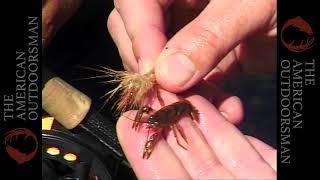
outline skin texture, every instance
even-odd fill
[[[183,117],[178,122],[186,135],[188,145],[184,142],[181,136],[178,137],[183,145],[187,150],[178,145],[171,129],[166,129],[163,138],[157,143],[149,159],[143,159],[142,155],[147,136],[148,130],[143,126],[137,131],[132,129],[132,120],[135,116],[136,111],[130,111],[125,113],[119,120],[117,126],[118,137],[126,155],[134,170],[139,179],[204,179],[231,179],[235,178],[240,179],[276,179],[276,150],[259,140],[253,137],[246,136],[239,131],[233,124],[226,120],[211,103],[201,96],[190,94],[185,97],[196,107],[200,114],[199,123],[192,121],[190,117]],[[178,100],[174,94],[162,91],[162,96],[165,97],[165,103],[170,104]],[[151,105],[155,109],[159,109],[160,105],[157,102]]]

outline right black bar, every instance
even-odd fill
[[[319,54],[320,34],[320,13],[316,1],[306,0],[302,1],[282,0],[278,0],[278,29],[277,27],[278,34],[277,38],[278,44],[278,67],[277,71],[278,75],[277,99],[278,115],[278,165],[277,170],[279,179],[310,179],[307,177],[316,177],[320,175],[315,168],[319,161],[319,152],[317,147],[318,141],[318,131],[315,123],[320,119],[318,114],[319,110],[317,110],[319,100],[320,86],[319,62],[320,58]]]

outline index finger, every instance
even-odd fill
[[[161,1],[153,0],[137,0],[133,3],[128,0],[115,0],[115,8],[119,13],[123,21],[128,35],[132,43],[134,54],[139,64],[139,72],[145,73],[153,68],[154,60],[157,58],[164,46],[167,41],[165,33],[166,31],[164,13],[165,9],[169,6],[170,1],[168,0]]]

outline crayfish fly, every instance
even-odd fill
[[[180,142],[178,138],[178,132],[187,144],[188,142],[186,136],[182,128],[178,123],[181,118],[185,116],[190,116],[192,120],[199,122],[199,115],[198,110],[187,100],[183,99],[179,101],[166,106],[164,106],[160,109],[156,111],[149,106],[145,106],[139,109],[137,113],[136,117],[141,117],[145,113],[149,115],[146,121],[142,122],[141,120],[137,121],[135,118],[134,123],[145,123],[148,130],[147,140],[144,147],[143,156],[141,157],[148,159],[150,156],[156,144],[161,137],[162,133],[165,128],[170,128],[173,130],[174,136],[178,145],[184,149],[187,149]],[[149,135],[151,129],[155,132],[151,135]]]

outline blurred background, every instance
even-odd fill
[[[45,65],[51,69],[55,73],[66,81],[86,94],[93,99],[94,104],[101,108],[104,101],[101,97],[113,87],[99,82],[107,79],[83,79],[85,78],[99,75],[99,73],[82,68],[85,67],[107,66],[117,70],[122,70],[122,64],[118,52],[107,30],[107,18],[113,7],[113,1],[91,0],[93,1],[84,1],[77,12],[57,33],[55,37],[45,51]],[[225,89],[229,92],[241,98],[244,104],[245,112],[245,121],[240,127],[244,133],[258,138],[264,141],[268,144],[276,148],[276,74],[271,75],[257,76],[251,76],[245,75],[239,76],[226,82]],[[100,112],[107,117],[113,117],[109,102]],[[114,124],[117,118],[113,118]]]
[[[277,148],[277,121],[276,91],[276,87],[277,79],[276,74],[272,75],[256,76],[243,75],[230,80],[226,82],[225,89],[229,92],[240,97],[243,103],[245,110],[245,118],[244,122],[240,126],[240,128],[245,134],[253,136],[259,139],[276,148]]]

